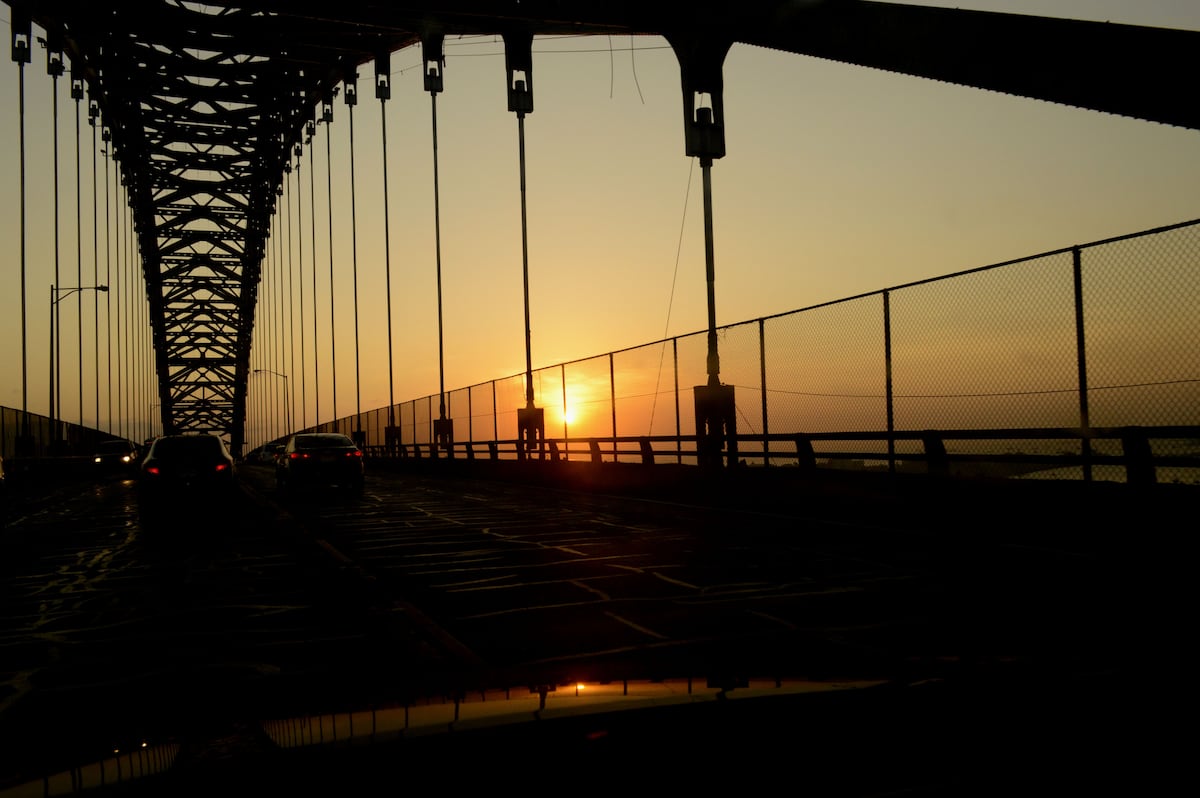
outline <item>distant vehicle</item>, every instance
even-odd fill
[[[364,482],[363,452],[347,435],[333,433],[300,433],[292,436],[276,459],[276,484],[278,489],[294,491],[304,487],[338,487],[351,491],[361,490]]]
[[[156,438],[141,463],[138,481],[139,502],[142,510],[154,512],[169,509],[185,514],[199,508],[201,503],[219,499],[221,494],[231,492],[236,485],[234,461],[223,441],[215,435],[172,435]]]
[[[284,451],[285,445],[277,443],[270,443],[263,446],[260,451],[259,458],[260,462],[271,465],[275,464],[280,454]]]
[[[118,475],[132,477],[136,476],[138,472],[139,449],[130,441],[121,439],[102,442],[97,446],[93,456],[93,461],[96,471],[102,475]]]

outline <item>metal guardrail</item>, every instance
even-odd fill
[[[1200,426],[1136,426],[1093,428],[978,429],[871,432],[867,431],[739,435],[725,453],[727,464],[749,467],[790,467],[810,472],[826,469],[902,472],[941,477],[1055,478],[1048,473],[1056,469],[1079,469],[1078,480],[1111,479],[1136,484],[1155,484],[1166,473],[1175,474],[1172,480],[1200,484]],[[482,442],[429,443],[363,447],[368,457],[375,460],[460,458],[499,461],[544,460],[555,462],[626,463],[699,465],[705,441],[698,436],[618,436],[608,437],[548,439],[532,452],[521,438]],[[955,442],[1003,444],[1006,448],[997,452],[955,451]],[[1012,445],[1024,443],[1042,450],[1016,451]],[[1049,450],[1049,445],[1070,446],[1072,450]],[[1096,473],[1101,468],[1109,469],[1105,477]]]

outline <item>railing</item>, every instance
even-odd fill
[[[19,454],[21,459],[59,457],[80,457],[93,455],[100,443],[121,439],[120,437],[103,431],[33,413],[24,414],[19,409],[0,407],[0,456],[7,462],[16,462]],[[19,442],[23,436],[27,441],[24,452]]]
[[[727,454],[732,464],[745,467],[793,468],[811,474],[824,470],[925,474],[933,477],[1055,479],[1123,482],[1146,485],[1161,482],[1200,484],[1200,426],[968,430],[927,430],[889,433],[873,432],[830,432],[803,434],[740,434]],[[435,444],[404,444],[364,447],[369,459],[378,462],[427,459],[572,462],[698,465],[703,441],[697,436],[669,436],[663,435],[596,438],[551,438],[532,452],[523,439]],[[955,443],[990,444],[994,451],[954,451]]]

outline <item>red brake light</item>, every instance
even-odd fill
[[[153,475],[157,475],[160,473],[160,469],[156,466],[151,466],[146,468],[146,472]]]
[[[346,453],[346,456],[351,457],[362,457],[362,452],[359,450],[355,450]]]
[[[221,463],[216,465],[216,472],[220,472],[228,469],[229,465],[225,463]]]

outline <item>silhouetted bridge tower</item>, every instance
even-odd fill
[[[24,155],[24,67],[32,62],[35,23],[44,33],[47,72],[69,79],[73,100],[86,103],[88,123],[97,130],[128,194],[149,308],[162,427],[166,432],[207,431],[227,435],[235,452],[242,448],[252,339],[268,230],[287,174],[318,123],[331,123],[336,95],[354,111],[359,70],[373,64],[374,97],[383,103],[391,97],[387,63],[392,52],[420,45],[435,123],[445,36],[497,35],[504,41],[509,109],[518,119],[523,170],[525,116],[533,111],[532,41],[538,35],[654,35],[668,40],[680,65],[685,155],[699,159],[704,175],[709,334],[706,384],[695,389],[697,429],[710,463],[729,455],[735,423],[733,387],[721,384],[716,329],[710,169],[725,153],[722,66],[733,44],[755,45],[1196,129],[1200,126],[1200,108],[1178,95],[1180,77],[1197,74],[1200,33],[1046,18],[847,0],[744,0],[738,3],[628,3],[545,0],[485,4],[283,0],[191,3],[180,0],[110,3],[75,0],[7,0],[12,12],[12,60],[20,67],[22,159]],[[545,428],[529,382],[517,432],[530,451],[538,447]],[[21,282],[24,331],[25,228],[22,214]],[[435,434],[452,440],[453,432],[443,412]],[[526,367],[531,371],[526,268]],[[22,340],[22,369],[27,372],[28,344]]]

